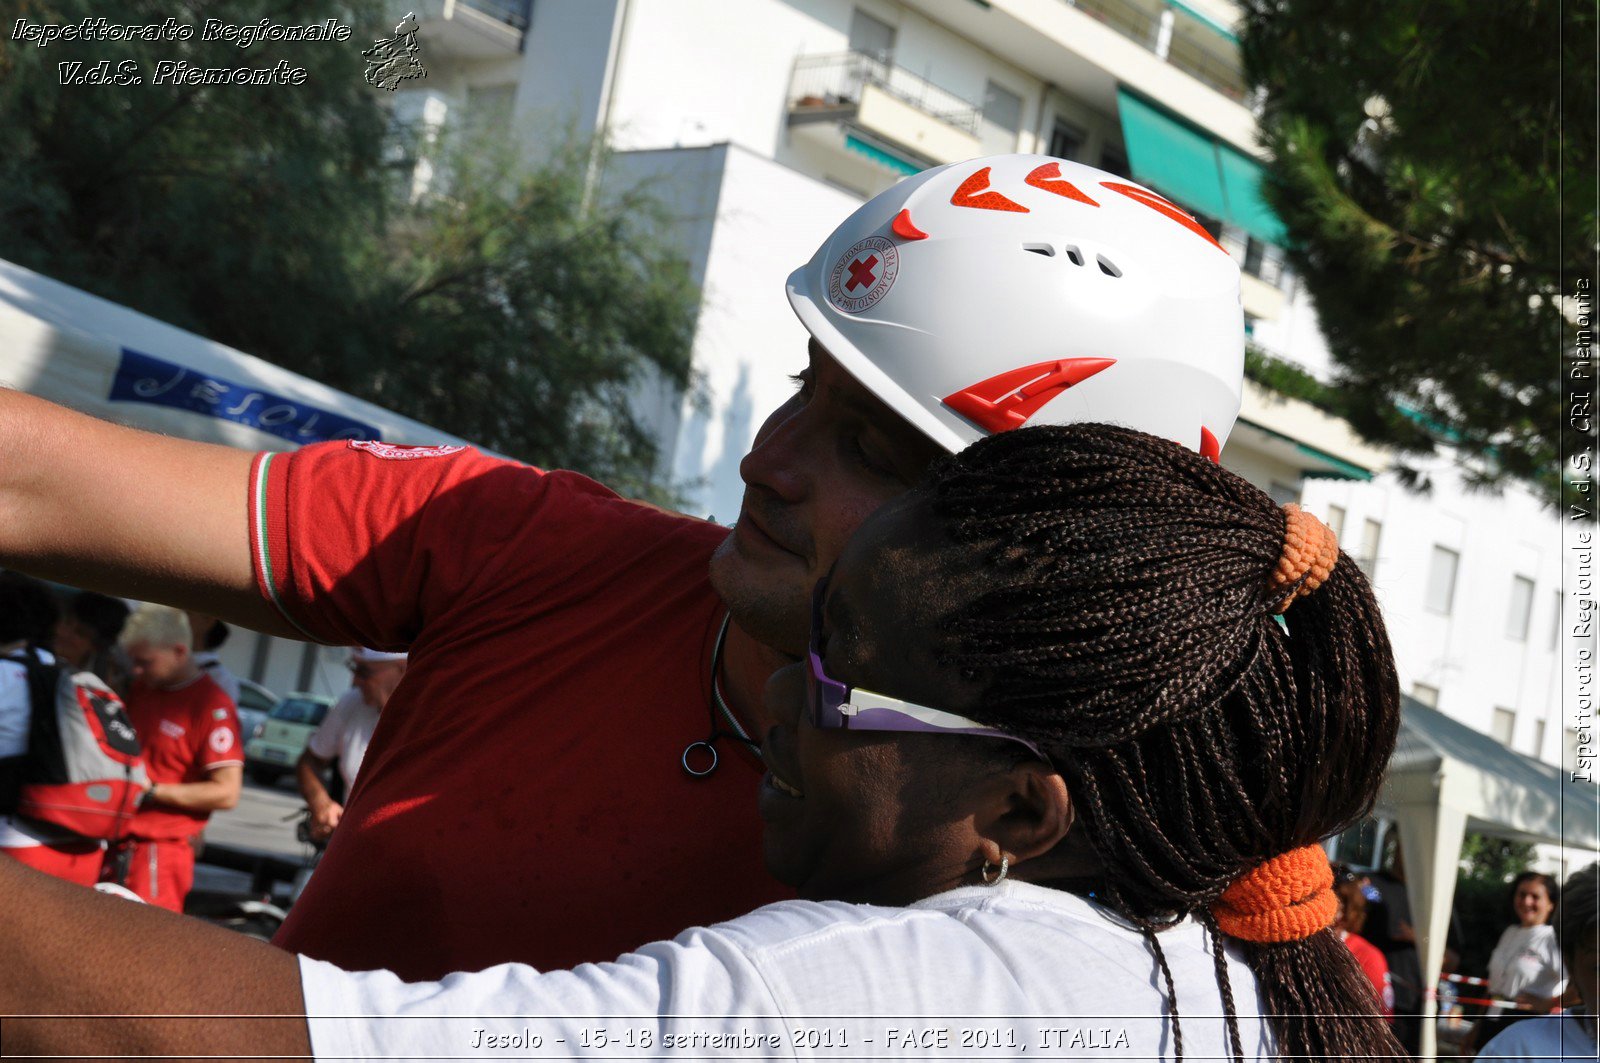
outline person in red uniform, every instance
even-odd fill
[[[599,960],[789,895],[762,868],[759,819],[749,797],[764,775],[752,748],[774,723],[760,702],[769,675],[805,651],[811,591],[864,518],[915,483],[934,457],[1020,424],[1116,421],[1217,457],[1237,416],[1242,388],[1243,332],[1238,266],[1194,219],[1152,192],[1090,167],[1037,155],[1004,155],[941,167],[899,183],[843,220],[787,282],[785,294],[811,341],[796,392],[766,418],[739,467],[746,494],[732,530],[634,503],[575,473],[543,471],[460,448],[340,440],[262,456],[131,432],[0,391],[0,471],[0,564],[173,602],[279,636],[410,653],[409,671],[380,719],[338,832],[275,943],[351,969],[385,968],[414,981],[515,960],[551,970]]]
[[[1334,927],[1372,985],[1375,997],[1386,1020],[1392,1023],[1394,1016],[1394,992],[1387,961],[1382,952],[1360,935],[1366,921],[1366,902],[1362,889],[1361,876],[1342,863],[1334,866],[1335,876],[1334,890],[1340,904]]]
[[[194,880],[194,842],[213,811],[235,807],[242,788],[243,752],[236,707],[226,693],[202,671],[192,656],[190,627],[182,611],[148,603],[132,613],[119,639],[130,661],[133,678],[125,703],[140,738],[147,771],[152,783],[130,825],[130,843],[107,859],[126,861],[126,887],[148,902],[179,912]]]

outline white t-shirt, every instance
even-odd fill
[[[1597,1057],[1596,1042],[1575,1019],[1573,1010],[1569,1009],[1558,1015],[1543,1016],[1521,1020],[1492,1039],[1478,1054],[1477,1059],[1497,1059],[1586,1061],[1593,1063]]]
[[[379,712],[366,704],[359,690],[350,687],[331,705],[321,724],[307,741],[307,747],[315,756],[336,761],[347,788],[352,787],[379,717]]]
[[[241,688],[239,678],[221,662],[219,653],[215,651],[198,651],[193,654],[193,660],[226,694],[238,707]]]
[[[1056,1057],[1172,1057],[1164,981],[1143,937],[1091,902],[1064,892],[1009,881],[993,888],[967,887],[931,897],[905,909],[832,902],[784,901],[710,928],[695,928],[609,962],[542,974],[526,965],[508,964],[411,985],[386,972],[350,973],[304,956],[299,960],[313,1052],[318,1059],[530,1055],[560,1058],[608,1049],[613,1056],[665,1059],[839,1058],[852,1055],[949,1059],[1029,1055]],[[1157,935],[1174,977],[1185,1053],[1188,1058],[1227,1058],[1226,1024],[1208,936],[1200,924],[1190,921]],[[1230,946],[1226,953],[1245,1058],[1273,1058],[1254,977]],[[480,914],[485,918],[517,918],[508,912]]]
[[[1527,927],[1516,925],[1505,929],[1490,957],[1488,970],[1491,993],[1503,999],[1514,999],[1518,993],[1529,992],[1548,997],[1557,997],[1565,991],[1566,973],[1554,929],[1550,924]]]

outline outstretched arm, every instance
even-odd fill
[[[128,597],[198,609],[268,633],[302,638],[256,593],[247,530],[250,453],[226,447],[173,439],[98,420],[19,392],[0,388],[0,565],[66,583]]]
[[[310,1045],[297,963],[293,955],[263,943],[192,919],[55,880],[0,855],[0,979],[0,1040],[8,1054],[94,1056],[308,1056]],[[61,1018],[18,1018],[39,1015],[70,1016]]]

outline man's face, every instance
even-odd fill
[[[350,666],[352,673],[352,685],[360,691],[365,704],[374,709],[381,711],[397,687],[404,674],[406,665],[404,661],[368,662],[352,660]]]
[[[166,686],[186,678],[189,673],[190,652],[188,646],[157,646],[144,641],[126,647],[132,677],[152,686]]]
[[[797,377],[798,392],[766,419],[739,470],[747,486],[737,525],[712,557],[711,582],[743,629],[768,645],[797,657],[804,651],[809,620],[809,594],[816,581],[825,575],[859,524],[882,504],[911,488],[941,449],[891,411],[844,370],[812,340],[808,368]]]

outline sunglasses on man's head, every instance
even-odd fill
[[[822,606],[828,580],[817,582],[813,595],[808,668],[806,674],[806,710],[808,723],[819,729],[961,734],[1002,739],[1023,745],[1047,763],[1048,759],[1032,742],[958,715],[858,688],[832,678],[826,673],[821,656]]]

